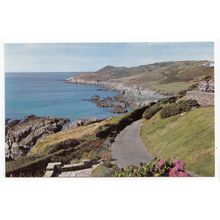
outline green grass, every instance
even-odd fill
[[[144,143],[148,150],[156,157],[166,159],[170,158],[175,159],[181,159],[185,161],[187,165],[186,168],[196,173],[200,176],[214,176],[214,107],[209,107],[207,108],[203,108],[195,109],[182,115],[178,115],[164,119],[161,119],[159,113],[158,113],[148,121],[143,119],[141,131],[141,136]]]
[[[35,145],[28,154],[33,155],[44,156],[50,153],[54,152],[60,148],[62,148],[62,145],[64,145],[64,142],[73,140],[72,141],[74,146],[74,139],[79,140],[83,138],[86,139],[90,140],[94,140],[95,138],[95,133],[99,126],[103,125],[104,122],[98,122],[91,124],[74,128],[59,132],[48,136]]]
[[[120,121],[122,119],[128,115],[130,114],[128,113],[124,114],[118,116],[112,117],[106,120],[105,123],[106,124],[110,125],[111,124],[118,124]]]
[[[173,83],[157,84],[151,85],[152,88],[163,93],[177,94],[178,92],[186,89],[194,83],[186,82],[175,82]]]

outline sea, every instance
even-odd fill
[[[40,72],[36,73],[5,73],[5,113],[6,119],[21,119],[29,115],[43,116],[62,117],[70,119],[72,121],[79,119],[88,119],[94,117],[100,119],[115,115],[107,108],[102,108],[96,107],[95,103],[85,100],[90,98],[94,95],[98,95],[102,97],[114,96],[118,93],[111,91],[106,91],[100,90],[100,87],[91,85],[72,84],[65,82],[65,79],[80,73],[63,72],[49,73]]]

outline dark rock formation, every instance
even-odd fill
[[[127,111],[127,109],[125,107],[121,106],[116,106],[110,111],[113,113],[119,113],[117,114],[122,113],[126,113]]]
[[[66,130],[71,129],[82,126],[91,124],[97,122],[102,121],[95,118],[90,118],[88,119],[80,119],[73,122],[69,123],[64,126],[62,130]]]
[[[121,95],[116,96],[112,97],[101,98],[100,96],[97,95],[93,96],[88,100],[96,104],[97,107],[107,108],[111,108],[111,112],[114,113],[123,113],[127,112],[128,103],[126,99]]]
[[[7,160],[15,159],[17,157],[23,156],[27,154],[34,145],[41,139],[49,135],[60,131],[65,123],[69,121],[68,119],[60,118],[38,117],[32,115],[27,117],[22,120],[15,120],[10,122],[6,124],[5,131],[5,155]]]

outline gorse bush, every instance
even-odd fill
[[[161,118],[166,118],[176,115],[180,113],[177,107],[177,104],[175,103],[171,103],[173,104],[170,104],[166,106],[161,110],[160,114]]]
[[[162,109],[162,104],[161,106],[159,102],[146,109],[144,113],[143,114],[143,118],[144,118],[148,120],[152,117],[159,111]]]
[[[188,100],[180,100],[179,102],[170,104],[165,106],[164,107],[161,111],[160,114],[161,118],[167,118],[173,116],[174,116],[183,112],[187,112],[191,110],[194,107],[199,107],[198,101],[190,99]]]
[[[160,160],[156,158],[150,162],[146,163],[142,163],[141,162],[139,166],[128,166],[127,168],[123,169],[117,168],[119,167],[114,167],[112,172],[112,176],[117,177],[155,177],[159,176],[164,177],[186,177],[190,176],[188,172],[184,169],[185,163],[181,160],[172,160],[174,161],[168,160]]]
[[[189,111],[194,107],[199,107],[199,105],[197,101],[195,100],[190,99],[188,100],[181,100],[177,103],[179,111],[181,112],[185,112]]]
[[[177,99],[177,97],[175,96],[172,97],[164,98],[159,101],[161,103],[159,104],[164,104],[165,105],[169,103],[175,103]]]
[[[191,91],[196,89],[198,87],[198,83],[194,84],[188,87],[187,91]]]
[[[84,152],[82,158],[84,159],[88,159],[94,161],[98,161],[100,158],[100,156],[98,152],[94,150],[92,150],[88,152]]]
[[[189,90],[182,90],[178,92],[177,95],[180,99],[181,98],[185,96],[187,91]]]

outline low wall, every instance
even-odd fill
[[[202,106],[214,106],[214,93],[203,92],[197,91],[187,91],[186,95],[188,99],[192,99],[197,100],[198,104]]]

